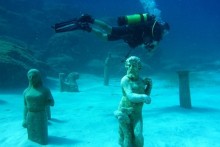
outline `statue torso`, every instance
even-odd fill
[[[24,94],[25,99],[27,104],[28,111],[32,111],[34,112],[41,111],[45,111],[45,107],[47,104],[47,96],[44,90],[43,89],[39,89],[29,88],[31,89],[27,89]]]

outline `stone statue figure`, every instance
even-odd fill
[[[152,86],[152,83],[151,79],[147,78],[142,78],[139,76],[139,72],[142,67],[141,62],[139,58],[135,56],[131,56],[126,60],[125,65],[125,66],[127,70],[127,74],[121,79],[122,95],[123,95],[118,108],[114,113],[119,122],[119,144],[123,147],[144,147],[143,127],[142,112],[143,103],[150,104],[151,102],[150,94]]]
[[[71,72],[71,74],[70,72],[66,78],[65,79],[65,75],[64,73],[60,73],[59,75],[60,85],[60,91],[62,92],[66,92],[64,91],[69,92],[79,92],[78,84],[77,84],[76,80],[79,79],[79,73],[77,72]]]
[[[24,112],[23,117],[24,115],[23,122],[23,127],[27,128],[28,135],[28,139],[30,139],[30,140],[38,143],[44,145],[48,143],[48,114],[48,110],[50,106],[54,106],[54,100],[51,93],[49,89],[43,86],[41,77],[40,72],[36,69],[32,69],[28,71],[27,75],[29,82],[29,86],[25,89],[23,94],[24,98]]]

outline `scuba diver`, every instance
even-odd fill
[[[154,50],[158,45],[160,41],[161,41],[165,34],[167,34],[170,28],[169,27],[168,23],[164,22],[160,22],[156,20],[154,15],[152,15],[145,13],[147,14],[136,14],[118,17],[118,26],[113,27],[100,20],[96,19],[94,19],[91,15],[85,14],[82,15],[78,18],[77,18],[67,21],[55,24],[53,27],[57,33],[61,32],[65,32],[77,30],[83,30],[89,32],[91,32],[104,39],[108,41],[124,40],[131,48],[135,48],[141,45],[145,45],[143,46],[150,52]]]

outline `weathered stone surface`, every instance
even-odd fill
[[[69,75],[65,77],[65,74],[64,73],[60,73],[59,75],[60,87],[60,91],[62,92],[66,91],[67,92],[79,92],[78,84],[77,84],[76,80],[79,79],[79,73],[77,72],[72,72],[68,74]]]
[[[54,100],[49,88],[43,86],[43,84],[40,71],[36,69],[30,69],[27,74],[27,76],[29,83],[27,88],[23,91],[24,102],[23,121],[22,126],[27,129],[28,135],[28,139],[37,143],[44,145],[48,143],[48,123],[47,119],[51,119],[50,112],[48,116],[48,111],[50,106],[54,106]]]

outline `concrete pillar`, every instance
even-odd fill
[[[178,72],[179,80],[179,96],[180,106],[185,108],[189,108],[193,107],[191,105],[190,87],[189,82],[189,71],[178,71],[177,74]]]
[[[60,91],[63,92],[64,90],[64,86],[65,74],[63,73],[59,73],[59,81]]]
[[[105,61],[104,70],[104,85],[107,86],[109,85],[109,70],[110,66],[109,68],[110,64],[111,60],[110,62],[111,58],[111,54],[109,53]]]

